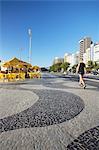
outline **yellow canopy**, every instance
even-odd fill
[[[11,60],[4,63],[3,66],[9,68],[10,67],[14,67],[19,68],[20,65],[20,68],[25,67],[29,68],[30,66],[31,68],[31,64],[28,63],[18,59],[16,57],[12,59]]]
[[[40,67],[38,66],[32,66],[33,71],[34,70],[37,70],[38,69],[39,71]]]

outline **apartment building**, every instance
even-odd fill
[[[64,59],[63,58],[55,57],[53,63],[53,64],[62,63],[64,62]]]
[[[79,59],[83,59],[83,55],[86,51],[87,48],[89,48],[92,42],[90,37],[85,37],[79,41],[79,45],[80,49],[79,54]]]
[[[72,59],[71,66],[72,66],[79,63],[79,52],[77,51],[76,53],[72,54]]]
[[[94,43],[96,44],[91,44],[89,48],[87,48],[85,53],[83,55],[83,59],[85,64],[87,64],[89,60],[90,61],[91,61],[99,63],[99,43]]]
[[[87,57],[85,52],[83,55],[83,61],[86,65],[87,63]]]
[[[95,62],[99,63],[99,43],[95,43],[94,48],[94,60]]]
[[[64,62],[67,62],[71,64],[72,60],[72,55],[68,53],[65,53],[64,58]]]
[[[69,62],[71,66],[76,65],[74,64],[78,64],[79,60],[79,52],[77,51],[76,53],[72,54],[65,53],[64,58],[64,62]]]

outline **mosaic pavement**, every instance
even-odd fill
[[[48,90],[35,90],[35,93],[39,96],[39,100],[32,106],[25,110],[17,114],[12,115],[2,119],[0,119],[0,132],[1,132],[18,129],[20,128],[33,127],[42,127],[51,125],[61,123],[65,121],[75,117],[77,115],[83,110],[84,106],[83,100],[80,97],[76,96],[73,94],[65,92],[54,91]]]
[[[65,150],[63,149],[72,150],[99,150],[99,125],[99,110],[99,100],[98,102],[99,93],[97,88],[92,86],[88,86],[86,90],[81,89],[76,82],[71,81],[67,79],[66,80],[59,78],[52,78],[46,76],[46,80],[45,78],[38,80],[26,80],[28,81],[18,83],[0,84],[0,102],[1,106],[0,110],[0,150],[48,150]],[[92,102],[94,98],[95,103]],[[92,94],[95,93],[95,96]]]

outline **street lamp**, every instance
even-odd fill
[[[29,39],[29,62],[31,65],[32,59],[32,30],[30,29],[28,29]]]

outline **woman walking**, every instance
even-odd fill
[[[85,90],[86,86],[86,85],[84,81],[83,77],[86,72],[86,68],[85,70],[86,67],[84,62],[83,64],[83,58],[78,65],[77,67],[77,71],[76,71],[79,75],[79,84],[81,87],[82,85]]]

